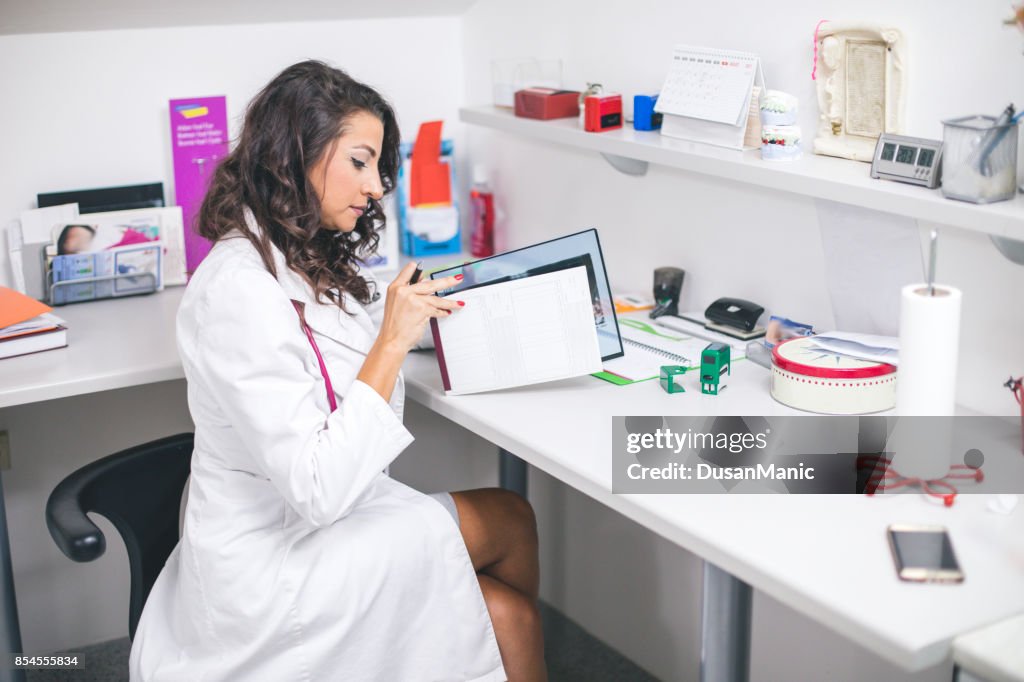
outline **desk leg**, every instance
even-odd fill
[[[0,475],[0,606],[2,610],[0,626],[0,644],[5,652],[22,654],[22,643],[14,587],[9,538],[3,489],[2,475]],[[0,669],[0,679],[4,682],[25,682],[25,671],[20,669]]]
[[[709,562],[704,561],[703,577],[702,633],[700,682],[747,682],[749,678],[751,632],[752,590],[750,586]]]
[[[522,459],[499,447],[499,483],[500,487],[517,493],[523,497],[527,498],[527,464]]]
[[[986,682],[988,678],[984,678],[978,677],[971,673],[964,670],[957,665],[954,665],[953,676],[952,678],[953,682]]]

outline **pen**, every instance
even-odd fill
[[[409,284],[416,284],[419,280],[422,275],[422,261],[417,261],[416,268],[410,279]]]
[[[1012,102],[1006,108],[985,134],[981,142],[982,149],[978,163],[978,169],[981,175],[990,178],[993,174],[990,157],[1012,126],[1015,111]]]

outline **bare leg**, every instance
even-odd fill
[[[452,493],[459,513],[461,530],[489,612],[504,666],[511,682],[544,682],[547,678],[543,649],[543,636],[537,602],[539,587],[539,566],[536,524],[533,512],[528,502],[518,495],[502,489],[481,489]]]
[[[453,493],[460,520],[461,531],[475,570],[503,582],[533,599],[539,596],[539,566],[537,532],[534,514],[531,505],[519,495],[501,488],[471,490]]]
[[[508,682],[546,682],[547,676],[543,651],[543,637],[539,612],[536,601],[502,582],[487,575],[477,575],[491,619]]]

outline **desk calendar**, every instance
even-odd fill
[[[757,55],[744,52],[679,45],[674,48],[668,73],[656,105],[656,111],[663,114],[668,123],[663,125],[662,134],[705,142],[740,149],[751,110],[751,101],[755,94],[755,78],[759,77],[763,88],[763,79]]]
[[[759,68],[758,56],[750,53],[683,46],[675,46],[671,66],[657,103],[657,110],[662,113],[701,119],[735,126],[745,124],[752,87]]]

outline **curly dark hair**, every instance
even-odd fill
[[[289,66],[266,85],[248,105],[241,133],[234,149],[218,165],[198,215],[197,233],[215,242],[237,228],[255,246],[268,270],[276,276],[270,243],[280,249],[288,266],[310,284],[318,302],[330,301],[344,309],[342,291],[364,304],[370,301],[369,284],[358,274],[360,262],[375,253],[385,221],[383,209],[377,200],[370,198],[368,210],[357,220],[355,230],[347,234],[323,228],[319,197],[307,175],[325,154],[333,153],[335,139],[343,132],[348,118],[363,111],[380,119],[384,132],[378,167],[385,194],[393,191],[400,163],[400,131],[392,108],[378,92],[341,71],[319,61],[309,60]],[[262,234],[246,229],[244,208],[251,210]]]

